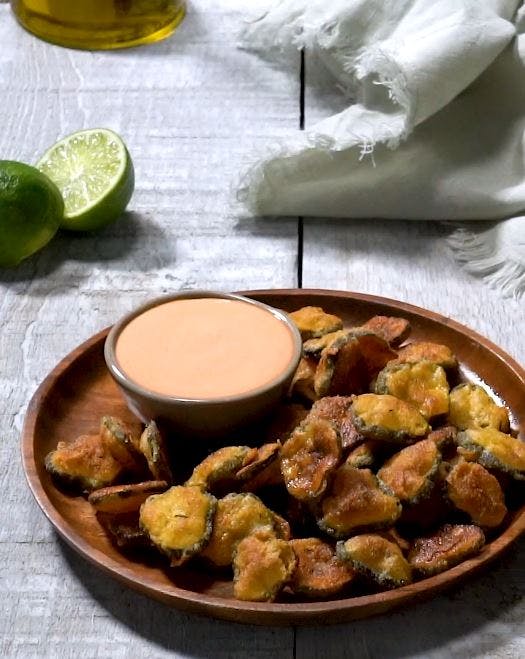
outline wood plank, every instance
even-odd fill
[[[469,326],[492,340],[522,363],[525,352],[525,336],[519,329],[525,321],[525,304],[521,301],[504,299],[480,281],[465,273],[455,262],[445,242],[450,228],[438,222],[410,222],[383,220],[333,220],[322,218],[304,218],[303,287],[308,288],[332,288],[381,295],[429,308]],[[444,657],[457,656],[490,657],[517,657],[525,654],[522,623],[525,612],[525,571],[523,567],[525,544],[523,538],[508,556],[485,575],[450,593],[391,615],[354,623],[346,628],[300,629],[297,636],[297,656],[307,659],[321,656],[340,657]],[[307,86],[305,114],[306,129],[316,121],[343,108],[346,101],[330,85],[315,88]],[[305,69],[308,81],[308,56]]]
[[[1,586],[0,655],[13,657],[44,656],[132,656],[136,657],[191,656],[287,657],[293,654],[293,631],[236,626],[181,614],[141,597],[101,575],[59,541],[25,486],[17,445],[27,403],[39,383],[56,362],[79,343],[149,297],[182,288],[234,289],[295,286],[296,279],[296,221],[270,225],[244,218],[233,202],[232,190],[239,172],[267,142],[278,138],[297,126],[298,83],[269,69],[255,57],[236,49],[235,40],[245,3],[238,0],[200,0],[171,39],[148,47],[111,53],[67,50],[41,42],[18,27],[7,6],[0,8],[0,86],[2,90],[0,146],[2,157],[31,162],[59,137],[78,129],[101,125],[116,129],[126,140],[136,166],[136,189],[128,215],[95,236],[59,234],[48,247],[15,269],[0,273],[0,397],[6,402],[0,410],[2,441],[0,447],[1,483],[4,494],[0,532]]]

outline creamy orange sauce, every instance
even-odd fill
[[[235,395],[255,389],[268,383],[284,372],[291,362],[294,352],[293,336],[287,325],[271,313],[254,305],[236,300],[216,298],[174,300],[155,307],[136,317],[125,326],[118,337],[115,350],[119,367],[129,378],[146,388],[160,394],[197,399],[207,399]]]

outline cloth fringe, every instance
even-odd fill
[[[472,275],[480,277],[492,288],[500,291],[504,297],[520,299],[525,295],[525,217],[517,217],[492,225],[488,229],[476,230],[462,226],[454,231],[447,239],[456,259],[464,269]]]

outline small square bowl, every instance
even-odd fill
[[[145,423],[153,419],[163,427],[175,432],[179,436],[193,437],[203,439],[217,440],[260,420],[270,413],[289,393],[292,379],[302,355],[302,344],[299,332],[294,324],[284,312],[260,302],[238,295],[212,291],[184,291],[151,300],[120,319],[111,329],[104,346],[105,361],[111,375],[119,387],[131,411]],[[116,345],[121,332],[132,320],[154,307],[173,301],[201,298],[216,298],[241,301],[264,310],[286,325],[290,332],[293,348],[289,361],[277,377],[261,386],[235,395],[213,398],[187,398],[158,393],[147,388],[129,377],[119,364],[116,355]]]

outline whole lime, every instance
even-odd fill
[[[0,267],[14,266],[46,245],[55,234],[61,223],[64,211],[64,203],[58,188],[49,178],[34,167],[15,161],[0,160]]]

